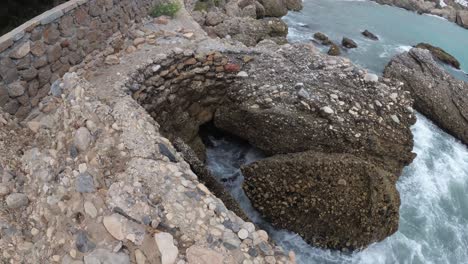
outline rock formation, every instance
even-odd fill
[[[287,30],[287,26],[280,18],[287,14],[288,10],[298,10],[302,9],[302,0],[263,0],[259,1],[253,0],[238,0],[226,2],[219,1],[211,5],[204,5],[200,9],[200,3],[205,3],[201,0],[197,2],[186,1],[192,14],[196,20],[207,32],[212,37],[218,37],[222,38],[229,37],[243,43],[248,46],[253,46],[262,40],[267,39],[271,39],[280,44],[286,43]]]
[[[375,167],[374,174],[382,179],[382,189],[376,191],[382,197],[397,197],[394,185],[403,167],[412,161],[412,137],[409,127],[416,121],[411,109],[411,100],[407,94],[393,83],[386,83],[367,78],[367,74],[355,67],[345,58],[333,58],[322,55],[311,46],[294,46],[277,47],[275,54],[263,53],[243,68],[249,77],[232,83],[227,101],[215,111],[214,122],[217,127],[243,138],[273,157],[246,167],[247,176],[244,189],[256,208],[277,227],[285,227],[302,235],[306,240],[321,246],[341,249],[346,248],[351,249],[364,247],[370,243],[382,239],[396,230],[398,225],[398,199],[375,200],[360,204],[361,208],[376,206],[390,218],[388,223],[368,213],[368,219],[350,223],[355,236],[341,236],[330,230],[340,230],[342,224],[338,221],[340,213],[331,213],[326,219],[329,236],[311,226],[316,216],[314,212],[323,212],[308,201],[310,215],[293,206],[282,206],[283,200],[294,201],[299,195],[286,189],[292,186],[314,186],[315,177],[307,173],[315,164],[305,165],[293,183],[284,179],[285,171],[293,172],[297,163],[296,159],[333,153],[337,156],[350,157],[369,167]],[[363,235],[361,240],[357,238],[358,230],[373,229],[378,236]],[[340,201],[331,199],[322,202],[331,205]],[[348,167],[343,163],[342,167],[353,171],[352,166]],[[346,207],[348,216],[354,209]],[[369,226],[361,226],[357,223],[367,222]],[[294,152],[296,155],[275,156]],[[338,172],[333,180],[339,182]],[[301,228],[310,224],[307,230]],[[371,189],[364,191],[370,195]],[[252,176],[263,174],[258,178]],[[285,195],[277,195],[278,191]],[[301,217],[296,217],[300,211]],[[281,214],[286,217],[276,217]]]
[[[436,47],[426,43],[420,43],[415,46],[416,48],[425,49],[429,50],[434,57],[439,60],[457,69],[460,69],[460,64],[458,60],[450,54],[448,53],[444,50],[438,47]]]
[[[453,77],[440,66],[436,62],[429,51],[421,49],[413,48],[408,52],[398,55],[392,59],[386,67],[384,73],[386,77],[398,79],[404,83],[404,89],[410,92],[415,101],[415,108],[445,130],[468,145],[468,99],[466,95],[468,94],[468,84]]]
[[[350,49],[355,48],[359,47],[358,46],[356,43],[356,42],[349,38],[345,37],[342,40],[342,45],[346,48]]]
[[[468,28],[468,6],[457,1],[447,0],[436,1],[426,0],[418,1],[420,0],[372,0],[378,3],[383,4],[400,7],[412,11],[417,12],[421,14],[430,14],[440,16],[465,28]]]
[[[379,39],[376,35],[371,32],[367,30],[364,31],[360,33],[367,38],[371,39],[372,40],[379,40]]]

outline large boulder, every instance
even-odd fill
[[[404,89],[410,92],[415,101],[415,108],[420,112],[432,120],[442,128],[466,144],[468,144],[468,84],[453,77],[447,72],[434,60],[429,51],[421,49],[413,48],[408,52],[398,55],[392,59],[386,67],[384,73],[385,76],[401,80],[404,84]]]
[[[398,228],[399,208],[400,202],[394,179],[391,174],[367,162],[348,154],[328,154],[317,152],[304,152],[292,154],[280,155],[258,161],[241,169],[246,179],[245,191],[252,201],[255,207],[262,211],[267,220],[277,227],[291,230],[301,235],[305,240],[314,245],[322,247],[338,249],[355,249],[367,246],[370,241],[379,241],[394,233]]]
[[[422,49],[426,49],[430,51],[434,57],[446,64],[450,65],[457,69],[460,69],[460,64],[458,60],[450,54],[441,48],[431,45],[427,43],[419,43],[414,47]]]
[[[457,12],[456,19],[456,23],[461,26],[465,28],[468,28],[468,10],[460,10]]]
[[[395,189],[395,183],[404,167],[414,159],[412,151],[413,143],[410,127],[415,121],[409,94],[390,81],[369,80],[366,72],[352,65],[348,59],[321,54],[313,45],[297,44],[279,47],[267,46],[273,51],[258,53],[243,69],[248,77],[240,78],[230,85],[226,101],[216,111],[214,117],[215,126],[247,140],[271,157],[244,169],[246,174],[245,191],[259,212],[276,226],[297,232],[309,242],[322,247],[355,249],[383,239],[398,228],[398,194]],[[338,208],[340,198],[335,194],[346,190],[342,197],[349,202]],[[349,183],[347,190],[336,185],[342,179]],[[306,196],[304,186],[319,188]],[[310,204],[314,195],[323,197],[316,205]],[[305,199],[299,208],[296,203],[301,199]],[[364,195],[370,200],[360,202]],[[299,188],[297,194],[291,187]],[[317,220],[318,213],[324,217]],[[324,179],[319,184],[317,177]],[[326,208],[337,208],[330,211]]]

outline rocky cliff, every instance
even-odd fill
[[[386,67],[384,73],[386,77],[392,78],[400,80],[404,83],[404,89],[410,92],[415,101],[415,108],[420,112],[429,118],[446,131],[466,144],[468,144],[468,100],[467,96],[468,90],[468,85],[465,81],[458,80],[451,75],[436,62],[429,51],[414,48],[409,51],[399,55],[392,59]]]
[[[372,0],[378,3],[383,4],[399,7],[412,11],[414,11],[423,14],[430,14],[440,16],[465,28],[468,28],[468,7],[466,1],[448,0],[435,1],[427,0],[421,0],[423,1],[415,0]]]

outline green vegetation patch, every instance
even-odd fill
[[[150,14],[153,17],[158,17],[163,15],[167,16],[174,17],[176,13],[180,10],[181,6],[180,3],[176,2],[170,2],[168,3],[164,3],[156,5],[151,9]]]

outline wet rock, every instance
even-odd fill
[[[79,174],[79,175],[76,179],[76,191],[80,192],[81,193],[91,193],[96,191],[96,188],[95,188],[93,176],[87,172],[86,172]]]
[[[335,56],[339,56],[341,54],[341,50],[340,50],[339,46],[333,43],[330,48],[327,53],[329,54],[327,55]]]
[[[361,32],[362,35],[369,39],[374,40],[379,40],[379,39],[376,35],[371,32],[367,30],[363,30],[365,31]]]
[[[8,207],[8,208],[13,209],[17,209],[28,205],[29,204],[29,200],[26,194],[22,193],[13,193],[9,195],[8,195],[5,200]]]
[[[360,248],[374,242],[382,240],[395,232],[398,228],[399,197],[395,185],[394,177],[389,173],[375,167],[369,163],[347,154],[326,154],[315,152],[304,152],[295,154],[279,155],[256,162],[245,167],[242,170],[246,178],[244,189],[248,197],[253,201],[253,205],[277,228],[285,228],[298,233],[310,243],[317,246],[339,249],[347,248],[352,249]],[[357,222],[349,219],[360,219]]]
[[[415,100],[415,109],[422,113],[442,128],[466,144],[468,144],[468,100],[466,96],[468,93],[468,84],[455,78],[439,65],[428,50],[413,48],[408,52],[395,56],[387,65],[384,72],[384,77],[397,79],[404,83],[403,88],[410,92]],[[400,123],[402,118],[399,118]]]
[[[314,39],[315,39],[319,41],[322,45],[329,45],[333,44],[331,40],[324,34],[320,32],[317,32],[313,35]]]
[[[74,139],[74,146],[81,152],[85,152],[88,148],[92,140],[92,137],[89,131],[86,127],[81,127],[75,132]]]
[[[342,40],[342,45],[346,48],[350,49],[355,48],[359,47],[358,46],[356,43],[356,42],[349,38],[345,37]]]
[[[429,50],[434,57],[439,60],[457,69],[460,69],[460,64],[458,60],[444,50],[438,47],[436,47],[426,43],[420,43],[415,46],[417,48]]]
[[[174,240],[172,235],[168,233],[162,232],[154,235],[155,240],[160,253],[161,253],[161,264],[174,264],[177,258],[178,254],[178,249],[174,244]]]

